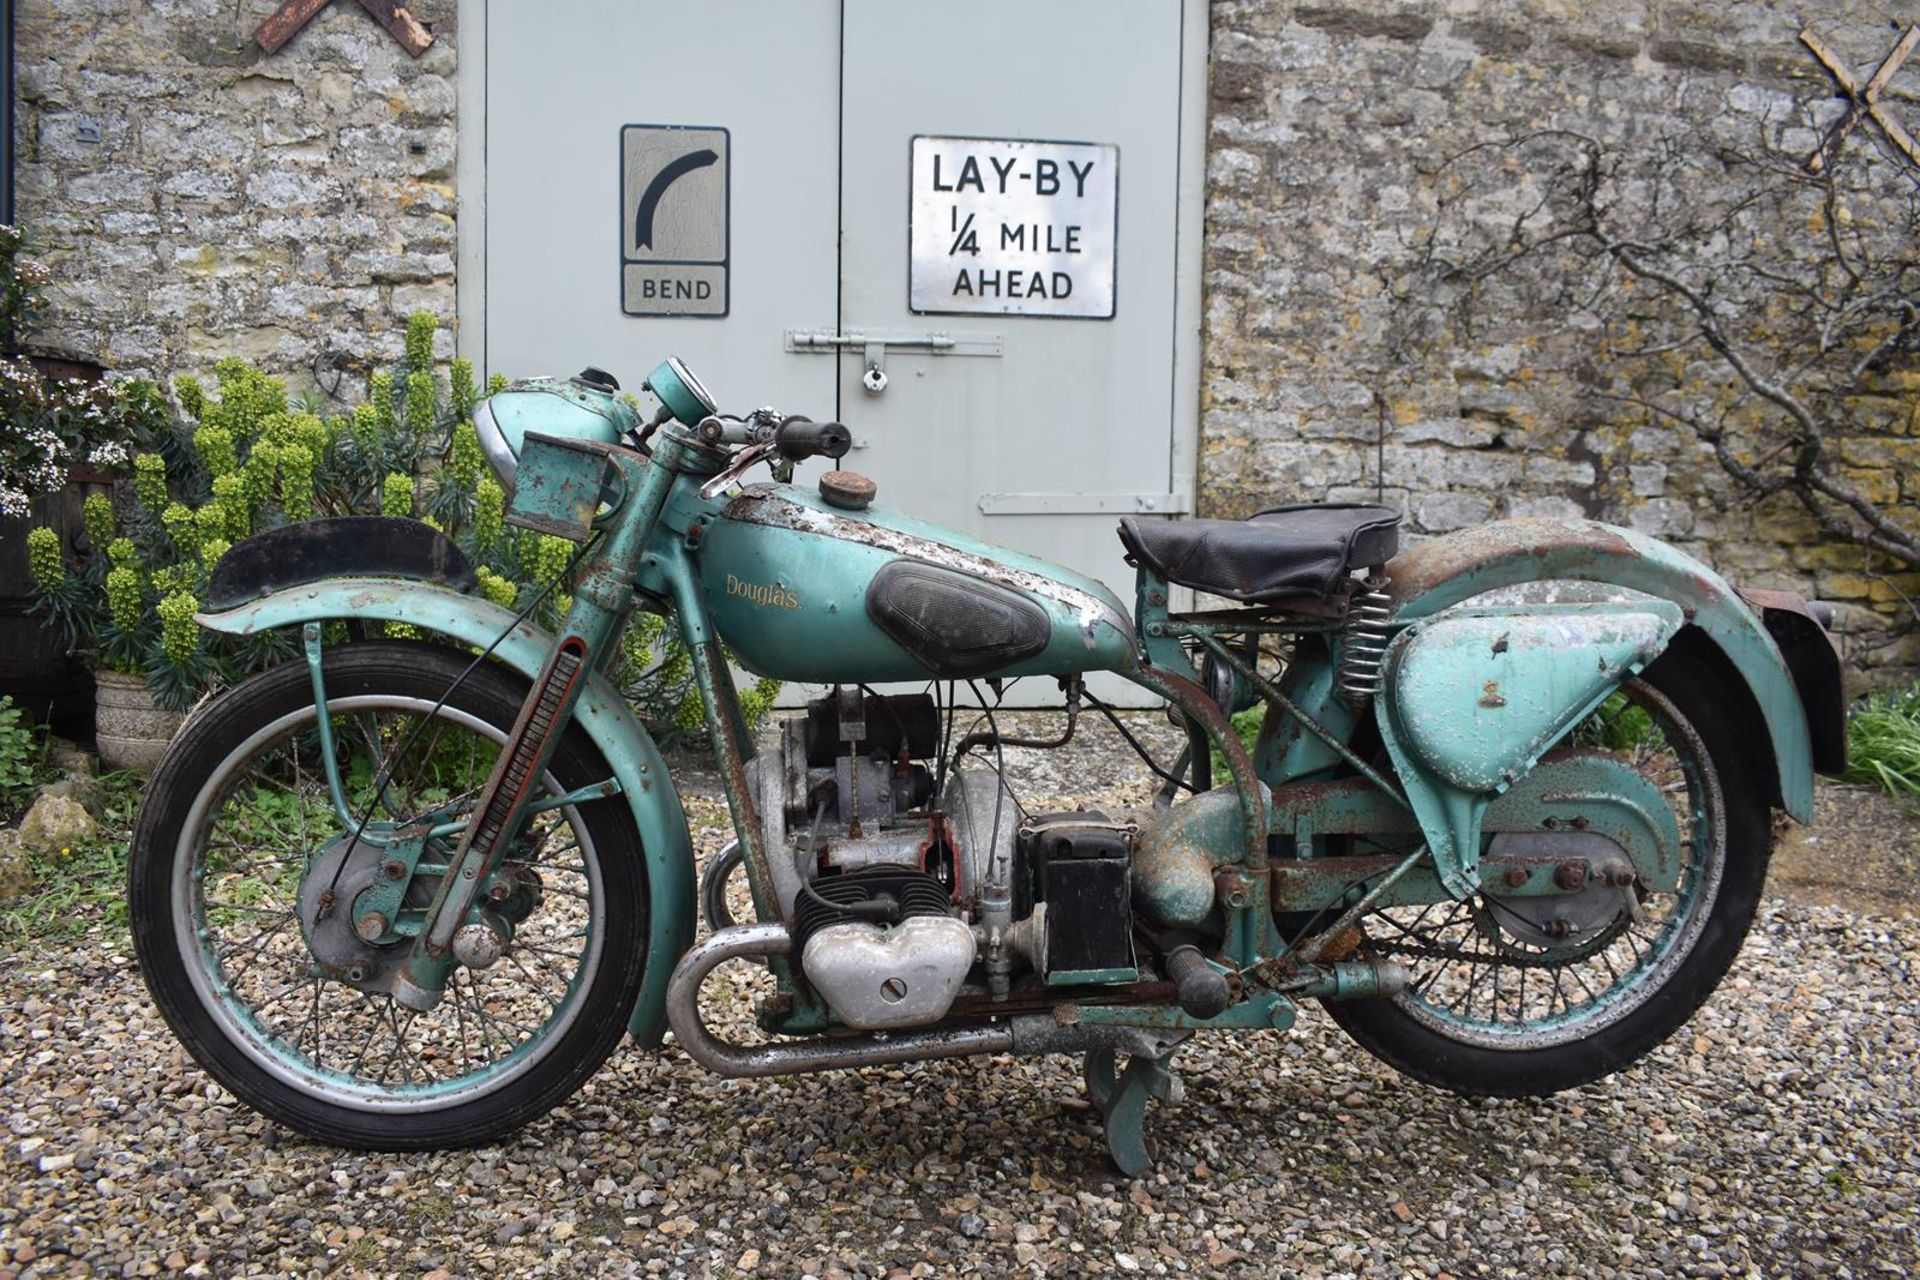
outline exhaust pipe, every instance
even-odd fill
[[[1106,1048],[1121,1054],[1162,1058],[1191,1033],[1137,1027],[1080,1024],[1060,1025],[1050,1013],[1023,1014],[990,1025],[828,1036],[746,1047],[718,1039],[705,1025],[698,1007],[699,989],[708,975],[728,960],[791,955],[794,942],[785,924],[763,922],[720,929],[684,954],[671,977],[666,997],[668,1020],[677,1041],[694,1060],[720,1076],[753,1078],[1001,1053],[1077,1053]]]

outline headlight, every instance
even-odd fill
[[[475,408],[473,419],[480,446],[489,465],[507,493],[512,494],[517,470],[517,457],[495,420],[489,403],[483,402]]]

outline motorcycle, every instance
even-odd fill
[[[1148,1168],[1147,1103],[1177,1097],[1174,1055],[1198,1031],[1287,1028],[1315,1000],[1364,1048],[1413,1078],[1467,1095],[1543,1096],[1620,1071],[1680,1028],[1728,971],[1754,915],[1772,845],[1773,809],[1809,821],[1815,774],[1846,765],[1837,653],[1813,607],[1785,593],[1737,592],[1705,565],[1637,531],[1574,519],[1509,520],[1402,547],[1395,513],[1363,504],[1286,506],[1247,519],[1121,520],[1119,536],[1138,579],[1132,613],[1099,581],[875,504],[875,482],[845,469],[795,484],[795,464],[849,451],[847,428],[765,410],[727,417],[678,359],[649,374],[650,419],[601,371],[514,383],[479,407],[475,426],[515,523],[577,544],[557,635],[479,593],[468,558],[430,524],[378,517],[316,520],[256,534],[220,560],[200,624],[229,635],[297,628],[303,656],[234,686],[196,711],[149,782],[131,849],[131,925],[149,990],[179,1039],[211,1077],[268,1117],[329,1144],[386,1149],[439,1148],[494,1140],[568,1099],[626,1036],[744,1078],[989,1054],[1077,1053],[1119,1169]],[[1032,812],[1005,748],[1059,746],[1098,699],[1097,672],[1163,699],[1188,744],[1141,811]],[[636,610],[663,615],[689,651],[736,838],[697,882],[688,824],[666,762],[607,674]],[[754,1043],[716,1033],[700,1003],[703,980],[731,960],[762,966]],[[733,668],[832,689],[756,744],[735,696]],[[1053,680],[1065,726],[1059,739],[1014,739],[994,715],[1009,680]],[[735,923],[726,890],[742,872],[754,919]],[[1266,708],[1250,746],[1231,717]],[[1222,604],[1176,609],[1176,587]],[[696,899],[712,930],[695,942]]]

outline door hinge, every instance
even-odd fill
[[[1132,494],[1120,493],[991,493],[980,496],[978,508],[987,515],[1153,514],[1158,515],[1184,515],[1192,510],[1191,498],[1183,494],[1161,493]]]

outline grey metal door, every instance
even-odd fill
[[[635,0],[569,0],[564,6],[516,2],[485,7],[484,352],[477,353],[487,369],[514,376],[574,372],[589,362],[613,371],[629,389],[663,356],[678,353],[696,369],[728,408],[740,410],[768,403],[822,417],[834,409],[832,368],[784,354],[781,335],[798,311],[831,316],[839,288],[836,254],[840,13],[835,0],[703,0],[699,3],[642,3]],[[622,208],[622,131],[633,125],[711,126],[727,131],[727,295],[725,316],[667,318],[631,316],[623,305],[623,266],[631,225]],[[685,183],[664,193],[653,211],[664,228],[687,189]]]
[[[846,0],[844,25],[841,149],[841,288],[838,318],[841,334],[943,335],[954,348],[848,345],[839,357],[839,411],[861,445],[852,463],[879,480],[882,500],[1102,577],[1130,600],[1132,578],[1113,532],[1119,513],[1184,508],[1174,452],[1174,333],[1181,112],[1182,5],[1175,0],[973,0],[965,6],[891,0]],[[1110,319],[1061,315],[1103,285],[1107,272],[1095,252],[1052,257],[1080,271],[1079,292],[1065,302],[1045,295],[1055,273],[1028,249],[1032,240],[1083,250],[1110,232],[1112,300],[1085,307]],[[1117,162],[1117,197],[1072,201],[1075,172],[1084,167],[1090,194],[1108,162]],[[913,153],[915,137],[973,140],[946,148],[944,171]],[[863,385],[872,354],[884,358],[885,388],[876,394]],[[992,200],[1003,180],[1008,191],[1028,194],[1003,219]],[[959,165],[976,156],[985,202],[969,191]],[[915,313],[915,302],[951,311],[975,305],[999,305],[1003,312]],[[932,213],[937,239],[909,228]]]
[[[1113,531],[1121,513],[1180,513],[1190,504],[1196,415],[1198,215],[1206,15],[1202,0],[972,0],[963,7],[924,0],[709,0],[701,4],[573,0],[567,6],[485,3],[478,33],[463,7],[463,40],[483,45],[484,132],[463,131],[462,153],[483,144],[483,207],[463,199],[463,217],[484,218],[483,253],[463,252],[463,311],[485,335],[462,340],[490,372],[567,374],[590,362],[615,371],[629,387],[664,354],[686,357],[730,410],[765,405],[846,421],[858,446],[845,464],[876,478],[882,502],[1094,574],[1130,601],[1132,581]],[[660,256],[655,228],[688,227],[723,206],[726,232],[685,238],[699,264],[659,268],[664,285],[722,281],[724,300],[689,303],[701,316],[633,315],[632,260]],[[683,126],[658,151],[695,178],[672,185],[627,143],[628,126]],[[634,186],[653,186],[647,227],[634,227]],[[1025,191],[1025,203],[997,204],[986,182]],[[1137,698],[1133,687],[1102,681],[1102,693]],[[464,302],[478,272],[483,307]]]

